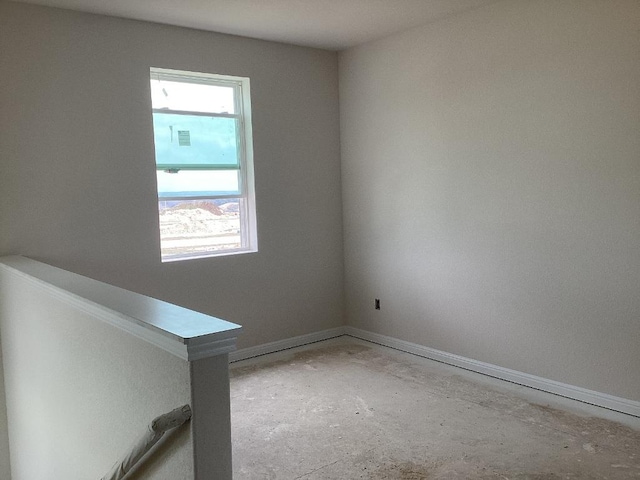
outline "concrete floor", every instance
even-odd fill
[[[231,364],[231,394],[234,480],[292,479],[410,479],[640,479],[640,419],[587,405],[511,384],[348,337]]]

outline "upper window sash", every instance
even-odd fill
[[[242,95],[242,81],[222,76],[213,79],[208,75],[193,72],[188,75],[164,69],[151,68],[152,108],[156,164],[157,171],[177,172],[181,170],[240,170],[244,153],[244,129]]]

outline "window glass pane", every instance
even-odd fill
[[[214,253],[221,250],[233,250],[241,248],[241,219],[240,198],[222,199],[173,201],[159,201],[159,210],[161,245],[161,252],[163,260],[169,259],[173,257],[188,256],[195,253],[199,254]]]
[[[237,120],[233,118],[186,115],[163,113],[153,113],[154,135],[156,162],[159,168],[201,168],[207,166],[213,168],[237,168],[239,164],[236,133],[237,129]]]
[[[183,71],[151,67],[150,72],[150,84],[154,137],[162,262],[257,251],[257,239],[254,191],[251,124],[249,120],[250,87],[248,78]]]
[[[183,170],[176,173],[168,173],[164,171],[158,170],[157,175],[158,194],[159,198],[168,197],[194,197],[226,195],[240,195],[239,170],[211,170],[203,171]]]
[[[173,110],[235,114],[234,88],[230,86],[209,85],[189,82],[177,82],[161,80],[152,73],[151,86],[152,106],[156,109],[165,108]]]

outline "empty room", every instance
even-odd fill
[[[0,478],[10,480],[101,478],[155,416],[189,403],[194,417],[171,430],[131,471],[125,479],[560,479],[640,479],[640,1],[631,0],[190,0],[182,2],[67,0],[0,1],[0,374]]]

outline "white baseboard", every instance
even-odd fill
[[[528,387],[565,397],[630,415],[640,418],[640,402],[622,398],[570,385],[471,359],[382,335],[347,326],[344,328],[345,334],[357,338],[444,363]]]
[[[234,362],[305,345],[345,335],[361,339],[433,360],[503,380],[611,410],[640,418],[640,402],[627,399],[555,381],[456,355],[380,334],[374,333],[348,326],[344,326],[238,350],[229,354],[229,361]]]
[[[229,354],[229,361],[234,362],[296,347],[345,335],[345,327],[341,326],[335,328],[312,333],[269,343],[247,348],[237,350]]]

